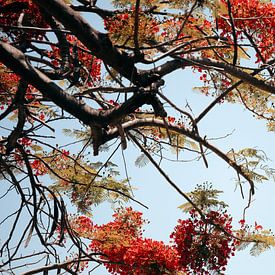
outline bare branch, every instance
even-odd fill
[[[201,144],[205,147],[209,149],[226,162],[230,166],[239,174],[248,181],[251,187],[252,194],[255,194],[254,186],[253,182],[237,163],[232,160],[225,154],[217,148],[211,144],[205,139],[199,136],[194,132],[192,132],[182,127],[176,126],[178,125],[173,125],[169,124],[168,126],[170,130],[186,136]],[[128,131],[140,127],[145,127],[147,126],[165,128],[165,126],[162,120],[153,118],[147,118],[143,119],[136,119],[132,121],[127,122],[123,124],[124,131]],[[111,129],[106,135],[103,139],[105,142],[119,135],[117,129]]]

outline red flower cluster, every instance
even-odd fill
[[[273,56],[275,51],[275,6],[273,3],[256,0],[232,0],[230,1],[232,8],[232,13],[236,30],[237,37],[245,37],[245,32],[251,35],[261,54],[266,61]],[[223,30],[221,34],[227,37],[232,40],[231,33],[231,27],[228,23],[228,14],[224,14],[221,18],[218,19],[219,28]],[[257,54],[257,62],[261,61]],[[226,1],[224,0],[224,5],[227,5]]]
[[[129,267],[124,264],[123,258],[129,247],[131,242],[136,239],[141,237],[141,227],[144,222],[141,217],[143,215],[139,212],[134,211],[130,208],[123,209],[125,210],[118,209],[114,215],[114,221],[99,226],[94,224],[93,240],[89,247],[92,250],[96,252],[100,252],[108,256],[106,257],[101,257],[105,260],[108,260],[114,263],[106,263],[105,265],[109,272],[113,274],[128,274]]]
[[[76,45],[77,47],[77,57],[78,61],[85,70],[81,69],[80,74],[81,79],[89,86],[94,86],[93,82],[100,81],[101,79],[101,60],[90,54],[88,50],[75,36],[71,35],[67,35],[66,37],[68,42],[71,44],[70,50],[71,58],[73,58],[73,46]],[[60,65],[61,58],[60,54],[60,50],[59,48],[55,46],[50,46],[52,47],[52,51],[48,52],[48,57],[52,59],[52,64],[57,67]],[[71,69],[73,69],[73,62],[71,62]]]
[[[48,171],[48,170],[44,163],[37,159],[35,159],[31,164],[32,169],[35,175],[37,176],[41,176],[45,175]]]
[[[89,238],[91,235],[93,231],[93,224],[90,218],[82,215],[83,216],[74,216],[70,218],[71,229],[79,234],[83,237]]]
[[[88,247],[93,252],[103,253],[102,260],[107,261],[103,264],[111,274],[129,275],[127,274],[141,275],[164,274],[173,274],[176,272],[184,272],[188,274],[209,274],[213,271],[221,273],[225,270],[228,259],[234,255],[235,247],[237,243],[231,234],[231,223],[232,219],[225,212],[209,211],[202,220],[196,211],[190,211],[191,217],[186,220],[179,220],[178,224],[170,237],[173,239],[174,245],[165,245],[163,242],[145,238],[143,238],[141,228],[144,222],[141,212],[134,211],[130,208],[116,210],[118,211],[113,215],[114,221],[101,225],[93,225],[89,218],[82,216],[71,220],[72,228],[82,236],[93,240]]]
[[[175,243],[175,249],[180,253],[180,262],[184,269],[189,274],[210,274],[209,271],[215,271],[220,273],[224,271],[230,256],[234,256],[234,252],[236,243],[232,236],[231,225],[232,218],[231,218],[225,213],[220,213],[216,211],[211,211],[207,213],[204,220],[199,218],[197,212],[191,211],[191,218],[187,220],[179,220],[179,222],[171,236]]]
[[[179,269],[179,256],[176,250],[172,247],[164,244],[163,242],[150,239],[146,239],[138,238],[130,243],[130,245],[123,256],[123,262],[125,266],[123,266],[123,271],[118,274],[129,274],[142,275],[147,274],[149,275],[168,274],[168,273]]]
[[[11,30],[9,26],[17,26],[18,24],[19,18],[23,13],[24,17],[22,19],[24,26],[30,26],[37,27],[35,26],[44,27],[48,27],[42,16],[39,7],[30,0],[20,0],[16,1],[4,0],[0,0],[0,5],[1,9],[0,14],[0,24],[8,27],[3,27],[4,31],[8,30],[9,32],[14,34],[17,38],[21,38],[22,36],[30,38],[31,37],[42,38],[43,32],[39,32],[31,30],[29,31],[24,30],[24,32],[16,30]]]
[[[137,275],[154,274],[166,274],[170,271],[178,270],[179,264],[179,257],[177,252],[173,247],[166,245],[160,241],[155,241],[150,239],[142,238],[142,234],[141,227],[144,222],[141,212],[133,211],[131,207],[126,209],[117,211],[113,216],[115,221],[100,226],[94,225],[93,240],[89,247],[94,251],[100,252],[108,256],[106,257],[101,257],[105,260],[107,259],[111,263],[106,263],[105,266],[111,274],[119,274],[124,275],[133,274]]]
[[[12,95],[16,92],[16,88],[20,78],[15,74],[13,73],[2,64],[0,62],[0,109],[3,110],[5,109],[5,106],[7,106],[12,102],[12,98],[11,95]],[[1,18],[1,14],[0,16]]]
[[[105,29],[106,29],[111,33],[115,33],[117,31],[118,27],[120,27],[127,24],[127,23],[129,19],[129,14],[127,13],[123,13],[125,14],[118,14],[114,17],[106,19],[104,19],[104,23]]]
[[[27,146],[27,147],[32,145],[32,140],[26,137],[22,137],[24,138],[20,138],[18,141],[21,145],[26,146]]]

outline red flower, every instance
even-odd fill
[[[242,218],[239,222],[239,224],[243,227],[245,223],[245,220],[243,219]]]
[[[175,121],[175,117],[168,116],[168,118],[167,118],[169,123],[174,123]]]
[[[232,219],[225,213],[220,213],[216,211],[211,211],[205,215],[205,220],[201,220],[196,212],[190,212],[192,218],[185,220],[179,220],[175,229],[171,236],[175,243],[174,247],[177,249],[180,255],[180,264],[189,275],[189,273],[202,274],[208,274],[208,271],[215,271],[220,272],[224,270],[228,260],[232,255],[236,244],[233,238],[224,232],[231,234],[231,223]],[[216,226],[220,226],[224,230],[221,230]]]
[[[255,230],[257,230],[258,231],[263,229],[263,227],[262,226],[257,224],[257,222],[255,222]]]

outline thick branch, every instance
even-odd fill
[[[208,112],[217,104],[230,92],[235,89],[239,88],[237,87],[244,83],[244,81],[240,80],[239,81],[235,83],[227,89],[220,95],[207,106],[195,120],[197,124],[203,117],[205,117]],[[266,69],[268,70],[269,67],[261,67],[263,68],[256,69],[251,75],[251,76],[255,76],[256,75],[262,71]],[[275,63],[275,61],[273,60],[272,60],[268,62],[268,65],[271,65]],[[246,106],[245,106],[246,108],[248,107]]]
[[[49,271],[54,270],[63,269],[72,274],[75,274],[73,273],[72,273],[69,267],[73,264],[78,260],[71,260],[63,263],[57,263],[50,265],[40,267],[26,272],[21,275],[31,275],[44,272],[42,273],[44,274]],[[88,260],[90,259],[85,259]]]
[[[156,115],[159,116],[165,117],[166,113],[161,103],[154,93],[155,91],[162,82],[158,83],[147,89],[141,89],[141,92],[135,94],[120,106],[111,110],[101,111],[91,108],[83,102],[74,98],[73,96],[69,95],[44,74],[30,64],[22,52],[5,42],[0,42],[0,59],[4,64],[22,77],[26,81],[41,91],[44,96],[52,100],[57,105],[81,121],[85,124],[93,127],[93,129],[98,129],[98,131],[93,131],[94,139],[95,140],[96,135],[102,131],[102,128],[106,128],[108,124],[119,122],[121,118],[133,112],[138,108],[145,104],[151,104],[154,109]],[[102,144],[101,137],[100,135],[100,140],[95,141],[95,143]]]
[[[16,145],[18,140],[22,133],[26,119],[26,115],[24,103],[24,96],[26,92],[28,85],[24,80],[21,80],[18,87],[17,93],[15,97],[15,101],[18,106],[18,120],[17,125],[13,131],[12,131],[7,140],[7,144],[6,149],[7,147],[7,153],[9,153],[14,149]]]
[[[118,120],[122,118],[127,114],[133,113],[134,111],[143,105],[146,104],[152,105],[154,112],[156,116],[165,117],[167,116],[167,114],[163,107],[161,102],[159,100],[154,93],[150,92],[145,92],[143,93],[137,93],[135,94],[122,104],[122,105],[115,109],[112,109],[105,111],[103,115],[106,119],[106,120],[114,122],[116,120]]]
[[[37,69],[31,66],[31,65],[25,57],[23,53],[14,47],[4,42],[0,42],[0,59],[7,67],[11,69],[29,83],[41,91],[44,96],[49,98],[57,105],[75,117],[83,122],[84,124],[89,125],[92,123],[103,123],[102,119],[100,119],[98,110],[91,108],[81,101],[77,100],[72,96],[63,91],[63,90],[44,74]]]
[[[222,71],[231,75],[243,81],[244,82],[256,87],[271,94],[275,94],[275,87],[267,83],[263,80],[254,77],[255,73],[250,74],[232,65],[222,62],[217,61],[212,59],[202,58],[187,58],[189,59],[182,58],[179,58],[169,61],[151,70],[145,71],[148,75],[154,73],[161,77],[170,73],[178,69],[183,68],[186,66],[195,66],[206,67],[206,68],[218,71]],[[258,68],[254,70],[258,73]]]
[[[211,69],[219,71],[221,70],[243,81],[244,82],[249,84],[262,90],[272,94],[275,94],[275,87],[267,83],[263,80],[259,79],[248,73],[232,65],[214,60],[205,58],[192,58],[188,59],[183,59],[188,62],[190,62],[190,65],[198,65],[207,67]]]
[[[174,59],[176,60],[171,60],[164,63],[150,70],[145,70],[140,73],[147,74],[154,74],[158,77],[162,77],[169,74],[175,70],[183,68],[188,65],[191,66],[190,61],[185,60],[181,59]],[[194,65],[193,63],[192,65]]]
[[[107,64],[114,68],[117,71],[126,78],[135,84],[139,84],[143,86],[147,86],[151,82],[150,77],[140,77],[135,66],[132,58],[116,49],[112,44],[107,34],[99,32],[90,26],[86,20],[82,18],[80,14],[72,9],[61,0],[49,0],[45,1],[41,0],[34,0],[38,5],[44,8],[47,12],[53,16],[59,21],[67,28],[90,50],[92,54],[101,59]]]
[[[71,5],[71,8],[76,11],[83,12],[89,12],[94,13],[98,15],[104,19],[108,18],[106,17],[111,17],[116,13],[113,11],[104,9],[96,7],[97,6],[81,6]]]

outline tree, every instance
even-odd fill
[[[25,274],[53,271],[75,274],[83,270],[94,271],[96,264],[103,265],[113,274],[198,274],[223,273],[230,257],[234,255],[234,251],[252,243],[252,250],[255,254],[275,245],[274,235],[256,223],[252,227],[245,223],[245,213],[256,192],[255,184],[275,177],[275,170],[265,165],[267,157],[260,149],[246,148],[224,152],[212,143],[209,137],[201,135],[201,123],[217,105],[227,102],[241,105],[257,119],[265,120],[269,131],[275,131],[274,93],[275,6],[269,1],[227,0],[164,1],[156,0],[116,0],[108,4],[104,1],[26,0],[16,1],[0,0],[0,25],[1,29],[0,50],[0,85],[1,114],[0,166],[3,194],[0,198],[4,204],[12,197],[14,209],[4,215],[0,225],[8,232],[1,236],[1,271],[13,274],[27,265],[30,269]],[[147,207],[134,197],[127,173],[125,179],[120,176],[121,164],[112,162],[116,150],[123,149],[123,166],[127,167],[127,154],[133,145],[141,151],[135,162],[140,168],[150,162],[175,191],[187,202],[179,207],[190,216],[179,221],[171,235],[172,245],[143,237],[142,225],[146,222],[141,213],[130,207],[118,207],[111,222],[100,225],[94,223],[90,213],[99,204],[107,200],[122,205],[127,201]],[[172,149],[175,162],[191,156],[207,166],[210,152],[235,171],[241,196],[248,199],[239,228],[232,228],[232,217],[226,212],[227,205],[217,197],[221,192],[208,183],[199,184],[193,192],[185,193],[163,168],[162,161],[171,157],[168,148]],[[192,106],[179,107],[177,99],[180,95],[172,96],[164,81],[178,69],[183,74],[190,69],[199,76],[201,87],[195,87],[202,95],[212,97],[213,101],[197,115],[192,114]],[[91,147],[94,156],[108,154],[107,160],[101,163],[89,154]],[[63,127],[63,136],[55,133]],[[27,247],[35,247],[35,252],[29,251]],[[94,20],[85,20],[91,15]]]

